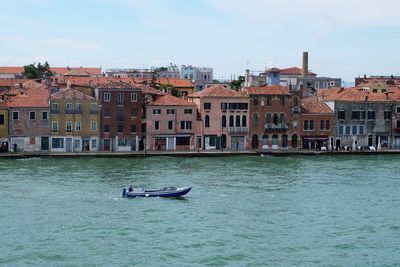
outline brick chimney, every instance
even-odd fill
[[[308,77],[308,52],[303,52],[303,60],[302,73],[302,77]]]

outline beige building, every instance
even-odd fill
[[[99,148],[99,103],[97,99],[91,96],[85,94],[75,89],[69,88],[64,89],[52,94],[50,100],[51,122],[51,135],[50,150],[53,152],[70,152],[93,151],[97,151]]]

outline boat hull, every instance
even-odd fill
[[[122,193],[122,197],[130,198],[141,197],[177,197],[182,196],[186,194],[190,191],[192,187],[186,187],[182,188],[178,188],[177,190],[165,191],[157,190],[153,190],[141,192],[127,192],[125,189]]]

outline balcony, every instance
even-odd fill
[[[74,111],[72,110],[67,109],[66,111],[65,109],[65,114],[74,114]]]
[[[51,114],[59,114],[59,110],[57,109],[51,109]]]
[[[81,109],[77,110],[75,110],[75,114],[83,114],[83,110]]]
[[[291,110],[292,113],[300,113],[301,112],[301,108],[299,107],[292,107]]]
[[[287,125],[282,123],[276,124],[270,123],[266,123],[264,126],[265,131],[268,132],[283,132],[287,131],[288,127]]]
[[[229,133],[232,134],[247,134],[249,132],[249,128],[247,127],[229,127]]]

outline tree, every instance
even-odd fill
[[[239,76],[237,80],[232,80],[230,83],[231,88],[236,90],[241,88],[242,84],[245,80],[245,77],[243,76]]]
[[[53,74],[50,69],[49,63],[46,61],[44,64],[38,63],[36,67],[36,63],[27,65],[24,66],[24,70],[22,74],[24,78],[29,79],[38,79],[47,78],[53,76]]]

